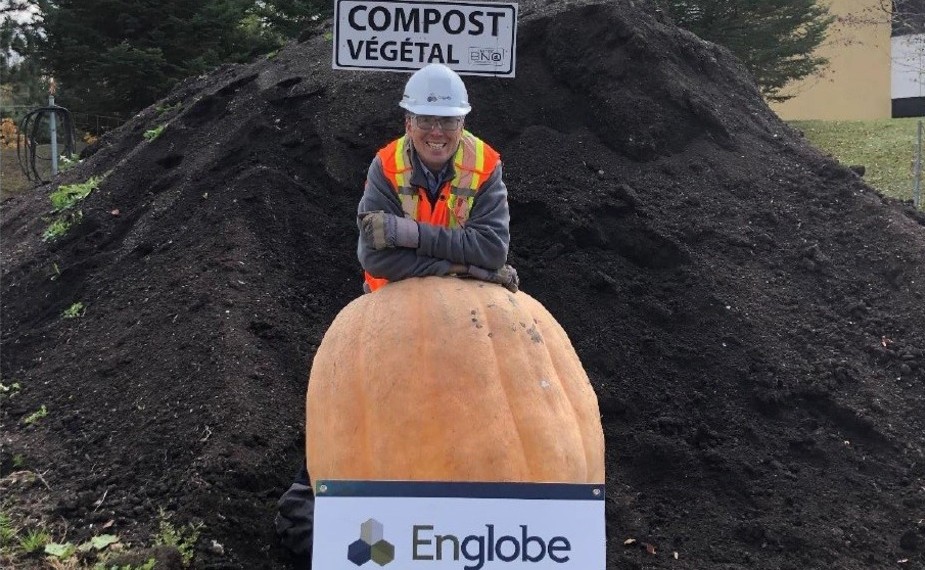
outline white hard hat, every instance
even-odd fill
[[[450,116],[464,116],[471,111],[466,88],[460,76],[450,68],[442,64],[432,63],[418,70],[411,76],[406,84],[400,106],[410,112],[417,115]]]

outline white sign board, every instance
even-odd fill
[[[314,521],[313,569],[338,570],[384,567],[402,570],[606,570],[605,506],[603,485],[500,483],[383,482],[320,481],[317,488]]]
[[[892,99],[925,97],[925,84],[923,84],[923,74],[925,74],[925,35],[921,34],[896,36],[891,39],[892,62],[891,87]]]
[[[517,4],[480,2],[446,2],[335,0],[333,69],[413,71],[431,63],[442,63],[463,75],[478,75],[514,77],[517,15]]]

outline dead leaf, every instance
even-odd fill
[[[649,543],[643,543],[642,545],[645,549],[647,553],[651,555],[655,555],[656,551],[655,546]]]

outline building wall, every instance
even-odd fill
[[[889,118],[891,113],[891,27],[888,15],[880,9],[880,0],[829,0],[830,12],[839,19],[830,26],[829,36],[818,52],[829,59],[829,67],[822,73],[787,87],[782,93],[794,97],[783,103],[770,104],[784,120],[855,120]]]

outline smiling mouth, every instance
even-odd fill
[[[428,148],[432,149],[433,150],[441,150],[446,146],[446,142],[442,143],[427,142],[426,144]]]

